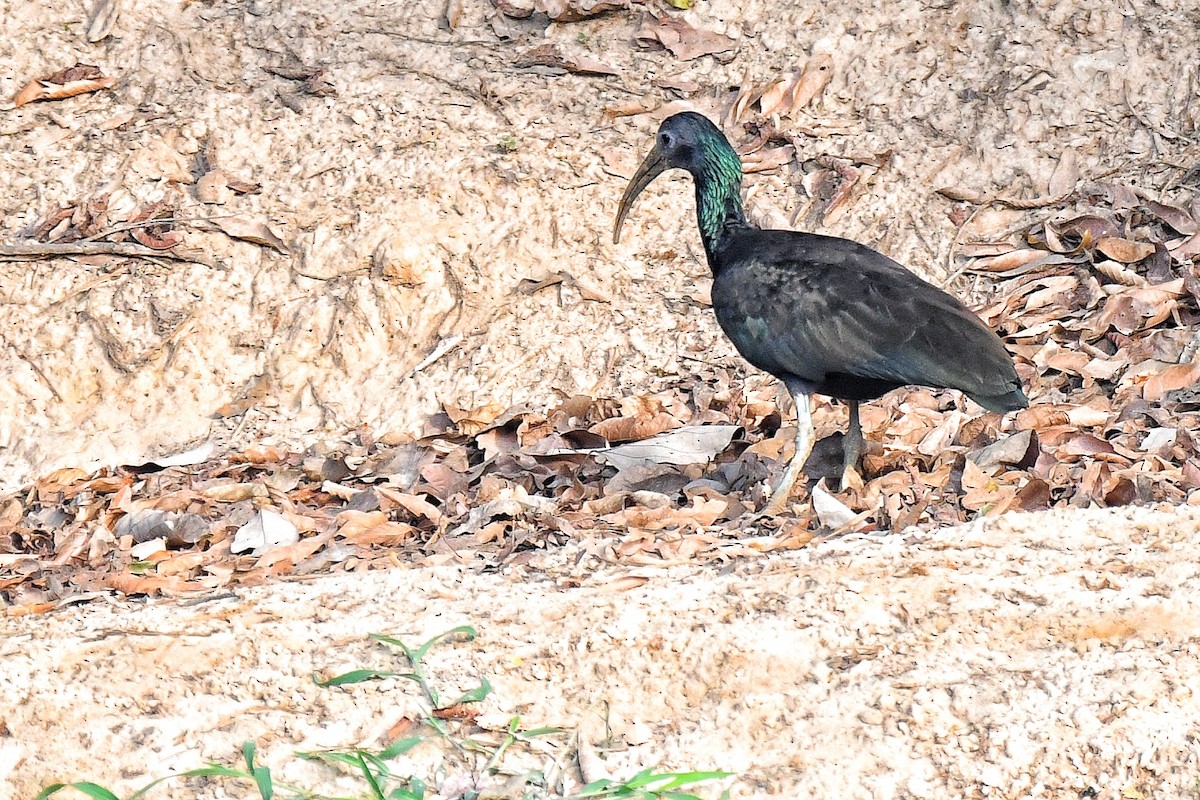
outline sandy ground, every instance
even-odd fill
[[[1200,778],[1200,567],[1195,556],[1200,513],[1188,511],[1048,512],[927,533],[857,536],[815,543],[800,551],[724,565],[635,572],[598,568],[558,550],[535,567],[485,574],[449,568],[399,570],[266,586],[207,603],[103,601],[40,618],[6,619],[0,646],[0,679],[6,686],[0,776],[12,797],[29,797],[49,779],[89,779],[129,791],[162,774],[212,761],[234,764],[241,741],[254,738],[277,779],[333,790],[334,778],[291,757],[294,751],[339,746],[380,747],[384,730],[415,710],[416,692],[406,680],[323,690],[309,676],[366,667],[400,669],[366,634],[388,633],[414,644],[462,624],[475,626],[478,639],[435,648],[427,660],[436,684],[465,691],[486,676],[496,691],[484,702],[484,718],[588,730],[588,718],[608,707],[613,737],[588,732],[609,774],[627,777],[641,768],[728,770],[733,797],[913,798],[1191,797]],[[177,783],[163,797],[242,796]],[[446,765],[446,787],[470,785],[469,772]],[[563,788],[579,787],[573,755],[560,770]],[[413,769],[439,757],[436,748],[413,751]],[[569,748],[559,747],[535,762],[546,770]],[[504,776],[481,781],[495,789]]]

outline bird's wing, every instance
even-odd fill
[[[917,384],[958,388],[973,394],[1000,394],[1012,389],[1015,378],[1010,358],[995,335],[958,301],[877,252],[847,240],[818,237],[820,247],[805,247],[804,235],[791,234],[726,265],[714,281],[713,302],[720,322],[741,353],[753,364],[773,374],[791,374],[818,384],[834,373],[903,384]]]

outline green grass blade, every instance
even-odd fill
[[[349,685],[372,680],[396,677],[415,678],[411,674],[369,669],[357,669],[329,678],[322,677],[316,673],[312,673],[312,678],[316,684],[323,687]]]
[[[255,766],[254,761],[256,753],[256,743],[250,739],[242,744],[242,752],[249,774],[255,782],[262,800],[273,800],[273,782],[269,768],[262,766]]]
[[[522,731],[514,732],[514,736],[519,739],[526,739],[563,733],[566,729],[559,727],[540,727]]]
[[[376,774],[372,772],[361,752],[359,752],[357,761],[359,769],[367,782],[371,790],[371,795],[374,800],[387,800]]]
[[[449,630],[432,638],[426,642],[418,649],[416,653],[418,660],[422,659],[433,646],[439,642],[449,638],[462,635],[464,641],[470,642],[477,638],[477,632],[471,625],[462,625]]]
[[[586,797],[599,796],[608,793],[609,788],[614,785],[613,779],[602,778],[585,785],[577,795],[581,797]]]
[[[447,707],[452,707],[456,705],[468,703],[479,702],[486,698],[492,692],[492,687],[490,683],[486,678],[482,678],[480,686],[464,694]]]
[[[35,800],[44,800],[55,794],[62,789],[68,787],[73,788],[96,800],[121,800],[118,796],[106,788],[92,782],[76,782],[68,784],[62,783],[52,784],[46,787],[36,796]]]
[[[392,743],[379,753],[379,758],[385,760],[390,760],[406,753],[413,749],[424,741],[424,737],[413,736],[398,740]]]

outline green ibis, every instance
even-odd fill
[[[658,174],[673,168],[686,170],[694,180],[698,226],[713,279],[712,304],[719,324],[741,355],[752,365],[780,379],[795,402],[797,429],[794,455],[764,510],[769,514],[780,514],[814,445],[815,437],[809,398],[814,392],[844,401],[849,405],[849,429],[845,438],[843,473],[857,465],[864,449],[858,405],[907,384],[957,389],[988,411],[1005,412],[1029,405],[1010,357],[999,337],[953,296],[927,282],[883,254],[852,240],[804,232],[756,228],[747,221],[741,197],[742,172],[740,159],[722,132],[703,115],[684,111],[662,122],[653,147],[629,182],[620,203],[614,230],[615,244],[633,201]]]

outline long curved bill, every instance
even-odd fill
[[[620,202],[613,235],[613,244],[619,243],[620,231],[630,208],[637,197],[654,178],[670,167],[656,143],[654,147],[641,163],[626,189]]]

